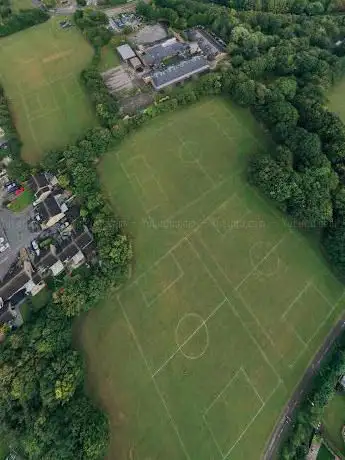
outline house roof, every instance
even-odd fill
[[[8,300],[17,292],[21,289],[23,289],[26,284],[30,279],[30,278],[26,271],[20,269],[20,271],[12,275],[10,279],[3,283],[0,288],[0,296],[4,301]]]
[[[38,264],[40,267],[47,268],[51,268],[58,260],[59,259],[55,256],[49,251],[43,258],[41,258]]]
[[[127,60],[136,56],[135,52],[133,50],[128,44],[125,44],[118,47],[117,46],[117,51],[123,60]]]
[[[26,296],[26,289],[24,288],[18,291],[11,297],[10,301],[12,306],[14,306],[21,302]]]
[[[45,187],[49,186],[49,183],[44,173],[39,173],[35,175],[33,175],[31,176],[28,182],[30,187],[33,191],[35,193],[42,188]]]
[[[81,250],[83,250],[93,241],[93,237],[92,236],[88,230],[85,230],[75,238],[75,242]]]
[[[50,191],[50,190],[49,186],[45,186],[41,188],[36,192],[36,197],[38,198],[43,194]]]
[[[70,243],[59,255],[59,257],[62,262],[65,262],[71,259],[79,252],[79,248],[73,243]]]
[[[209,69],[209,65],[206,60],[203,56],[195,56],[191,58],[181,61],[177,64],[169,66],[165,70],[161,71],[157,71],[153,72],[151,77],[154,88],[158,90],[165,87],[190,77],[195,74]]]
[[[7,323],[15,318],[15,316],[11,309],[10,308],[10,303],[5,303],[3,307],[0,310],[0,324],[4,324]]]
[[[138,57],[134,57],[129,60],[130,64],[134,67],[132,68],[137,68],[142,66],[142,63]]]
[[[77,205],[73,205],[69,207],[65,214],[65,215],[67,219],[70,223],[76,220],[80,215],[80,209]]]
[[[178,42],[175,38],[171,38],[162,43],[155,45],[150,48],[146,49],[143,58],[144,62],[148,65],[152,65],[161,63],[165,58],[171,57],[176,55],[185,51],[189,48],[189,44]]]
[[[64,266],[63,263],[59,260],[57,260],[50,268],[52,272],[53,276],[56,276],[64,270]]]
[[[62,212],[54,196],[50,195],[47,197],[40,203],[36,206],[36,210],[40,216],[41,220],[41,221],[46,222],[52,217],[56,216]]]

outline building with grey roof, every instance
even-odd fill
[[[189,78],[193,75],[203,72],[209,69],[210,67],[206,59],[202,56],[195,56],[188,59],[181,61],[174,65],[172,65],[161,71],[156,71],[151,74],[151,81],[153,86],[155,90],[159,90],[164,88],[168,86],[185,80]]]
[[[178,42],[175,37],[167,40],[162,43],[158,44],[146,49],[142,56],[142,61],[148,66],[156,66],[160,64],[163,60],[183,53],[189,51],[189,45],[185,43]]]
[[[117,46],[117,51],[121,58],[125,61],[126,61],[134,57],[136,57],[136,55],[134,51],[128,44],[125,44],[118,47]]]
[[[204,29],[195,28],[188,31],[188,35],[190,39],[194,42],[196,42],[203,53],[206,56],[210,59],[214,59],[220,54],[226,52],[226,48],[224,42],[220,39],[211,35],[211,34]]]

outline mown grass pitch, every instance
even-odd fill
[[[113,431],[110,458],[144,460],[148,459],[187,460],[259,459],[278,416],[310,359],[339,313],[343,289],[305,239],[247,184],[244,172],[248,154],[265,147],[265,141],[249,114],[219,99],[214,99],[156,119],[128,138],[117,151],[110,152],[100,166],[101,179],[112,203],[135,238],[136,270],[126,287],[110,295],[102,307],[89,314],[79,332],[89,366],[90,384],[111,417]]]
[[[25,160],[31,163],[38,161],[41,156],[45,151],[55,148],[62,147],[67,143],[73,141],[96,122],[91,105],[79,82],[79,76],[81,71],[90,61],[92,57],[92,49],[76,28],[64,30],[59,27],[59,23],[64,17],[56,17],[43,24],[34,27],[0,40],[0,79],[10,100],[16,125],[23,143],[22,155]]]

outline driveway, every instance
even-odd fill
[[[33,214],[33,209],[31,205],[23,211],[18,213],[14,213],[5,208],[0,208],[0,225],[11,247],[3,253],[0,253],[0,279],[3,279],[9,269],[16,259],[20,248],[28,246],[32,240],[38,236],[40,232],[32,232],[28,227],[28,222]]]

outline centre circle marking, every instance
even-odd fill
[[[206,351],[209,345],[209,335],[207,325],[203,318],[199,314],[195,313],[187,313],[180,319],[177,326],[175,330],[175,340],[181,354],[187,359],[193,360],[202,357]],[[183,351],[184,346],[188,344],[192,340],[194,336],[201,332],[203,332],[205,336],[205,343],[199,353],[196,354]],[[198,320],[199,324],[189,336],[184,338],[179,337],[179,332],[182,324],[186,322],[191,320],[195,321],[196,318]]]

